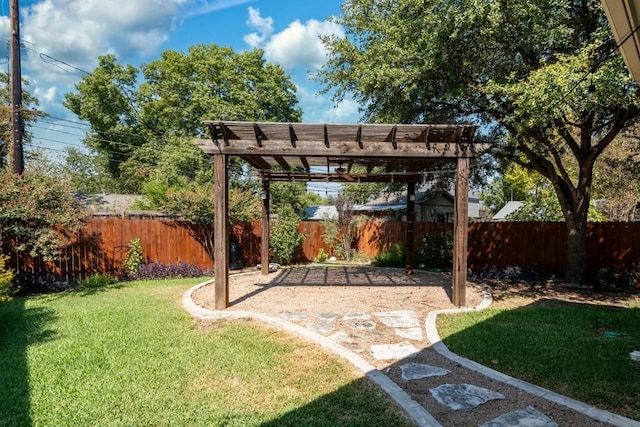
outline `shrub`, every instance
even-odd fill
[[[297,230],[300,220],[298,216],[290,206],[284,206],[278,213],[278,218],[274,223],[270,236],[270,246],[276,262],[286,265],[291,263],[294,253],[300,246],[304,240],[305,236]]]
[[[0,301],[7,300],[13,295],[12,285],[14,277],[14,272],[8,267],[7,262],[9,257],[5,255],[0,255]]]
[[[138,270],[135,279],[142,280],[151,280],[175,278],[188,278],[195,277],[212,276],[213,272],[211,270],[203,269],[195,264],[190,264],[183,262],[169,264],[165,264],[157,261],[155,262],[141,265]]]
[[[104,288],[110,285],[114,284],[118,282],[117,278],[104,275],[100,274],[96,274],[78,282],[78,286],[82,289],[95,289]]]
[[[42,273],[24,272],[20,272],[15,275],[14,280],[15,289],[21,294],[55,293],[74,289],[74,285],[63,277],[49,272]]]
[[[338,224],[336,220],[329,218],[326,214],[322,221],[323,229],[323,241],[328,245],[329,249],[329,255],[335,255],[340,256],[339,250],[341,247],[339,244],[339,231]]]
[[[609,268],[601,268],[594,277],[592,282],[593,288],[599,291],[610,292],[636,292],[640,291],[640,266],[634,263],[633,264],[631,269],[624,272],[616,272]]]
[[[422,237],[417,253],[420,259],[418,263],[424,264],[425,268],[451,269],[453,264],[453,258],[452,254],[453,244],[453,240],[452,233],[448,231],[441,231],[443,232],[427,234]]]
[[[143,254],[141,244],[141,240],[137,238],[133,239],[129,242],[129,249],[124,260],[123,265],[125,271],[125,275],[127,275],[130,277],[135,277],[141,265],[143,265]]]
[[[316,262],[324,262],[328,259],[328,255],[324,250],[324,248],[320,248],[317,255],[316,260]]]
[[[373,266],[384,267],[405,267],[406,259],[404,245],[397,243],[386,250],[381,252],[375,256],[372,262]]]

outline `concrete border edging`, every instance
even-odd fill
[[[496,380],[512,386],[531,394],[545,399],[586,415],[592,419],[620,427],[640,427],[640,422],[592,406],[586,403],[565,396],[544,388],[510,376],[458,355],[450,350],[442,341],[438,333],[436,323],[438,314],[453,313],[459,313],[482,310],[488,308],[492,302],[492,296],[483,288],[483,301],[477,306],[473,308],[447,309],[430,311],[425,320],[425,326],[427,337],[433,347],[439,354],[464,367]]]
[[[345,359],[362,372],[370,380],[381,388],[404,412],[418,427],[440,427],[441,425],[435,418],[388,377],[356,354],[332,340],[307,329],[277,317],[250,311],[232,311],[210,310],[196,304],[192,298],[193,292],[200,288],[213,283],[214,279],[193,286],[183,294],[182,303],[187,312],[196,318],[209,320],[222,319],[254,319],[279,328],[313,342]]]

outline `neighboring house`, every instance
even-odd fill
[[[314,206],[310,206],[305,209],[305,220],[310,221],[321,221],[327,219],[337,219],[337,211],[334,205],[315,205]]]
[[[453,222],[454,210],[454,196],[452,192],[438,193],[431,191],[416,192],[415,208],[416,212],[416,221],[427,222]],[[353,211],[359,215],[384,219],[401,219],[406,213],[406,193],[400,192],[380,197],[365,205],[354,205]],[[314,221],[320,221],[328,217],[333,219],[337,218],[337,212],[334,205],[320,205],[307,208],[307,220]],[[469,195],[469,217],[472,221],[481,219],[481,210],[478,192],[472,191]]]
[[[455,195],[453,189],[445,192],[440,192],[429,190],[422,190],[416,191],[415,205],[416,215],[416,221],[429,222],[453,222]],[[395,207],[396,210],[406,211],[406,192],[399,192],[393,194],[381,197],[365,205],[370,208],[377,206]],[[470,190],[469,194],[468,215],[470,220],[479,220],[482,218],[481,211],[481,206],[479,198],[479,191],[475,190]]]
[[[493,217],[493,221],[505,221],[507,218],[507,216],[513,213],[523,206],[524,202],[522,201],[508,201]]]

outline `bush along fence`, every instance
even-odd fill
[[[132,241],[139,239],[144,264],[161,263],[167,264],[184,263],[206,269],[213,269],[213,264],[205,249],[190,232],[188,224],[172,220],[105,218],[92,218],[64,251],[63,258],[52,263],[25,255],[8,254],[7,266],[18,272],[37,276],[53,274],[70,281],[81,280],[96,274],[117,275],[123,273],[124,263]],[[566,258],[565,245],[565,228],[563,223],[541,222],[488,222],[469,224],[469,242],[468,265],[473,271],[484,270],[493,267],[528,267],[551,273],[561,273]],[[640,260],[640,223],[589,223],[588,228],[588,273],[594,276],[602,267],[621,272],[629,269]],[[352,248],[362,258],[372,258],[395,244],[404,242],[406,224],[392,221],[369,221],[359,223]],[[244,266],[254,266],[260,262],[261,226],[260,222],[233,227],[229,241],[241,250],[234,252]],[[333,255],[324,240],[322,222],[300,222],[299,229],[306,237],[302,245],[293,257],[294,263],[316,260],[319,254]],[[452,223],[419,223],[415,224],[416,244],[424,235],[452,230]]]

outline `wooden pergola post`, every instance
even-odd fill
[[[215,205],[214,228],[214,248],[215,300],[215,309],[219,310],[226,309],[229,304],[229,291],[228,287],[229,279],[229,266],[228,249],[229,245],[228,222],[228,175],[227,171],[228,161],[228,156],[224,154],[214,154],[214,187]]]
[[[262,201],[262,224],[261,247],[261,271],[262,275],[269,275],[269,247],[270,207],[270,185],[268,180],[263,177],[262,184],[263,184]]]
[[[416,183],[412,181],[407,182],[406,219],[406,272],[409,276],[413,273],[414,255],[414,245],[415,223],[415,191]]]
[[[453,265],[452,302],[458,307],[463,307],[466,303],[467,260],[468,232],[468,195],[469,187],[468,183],[469,173],[469,158],[463,157],[459,157],[456,164],[455,183],[454,218],[454,230]]]

